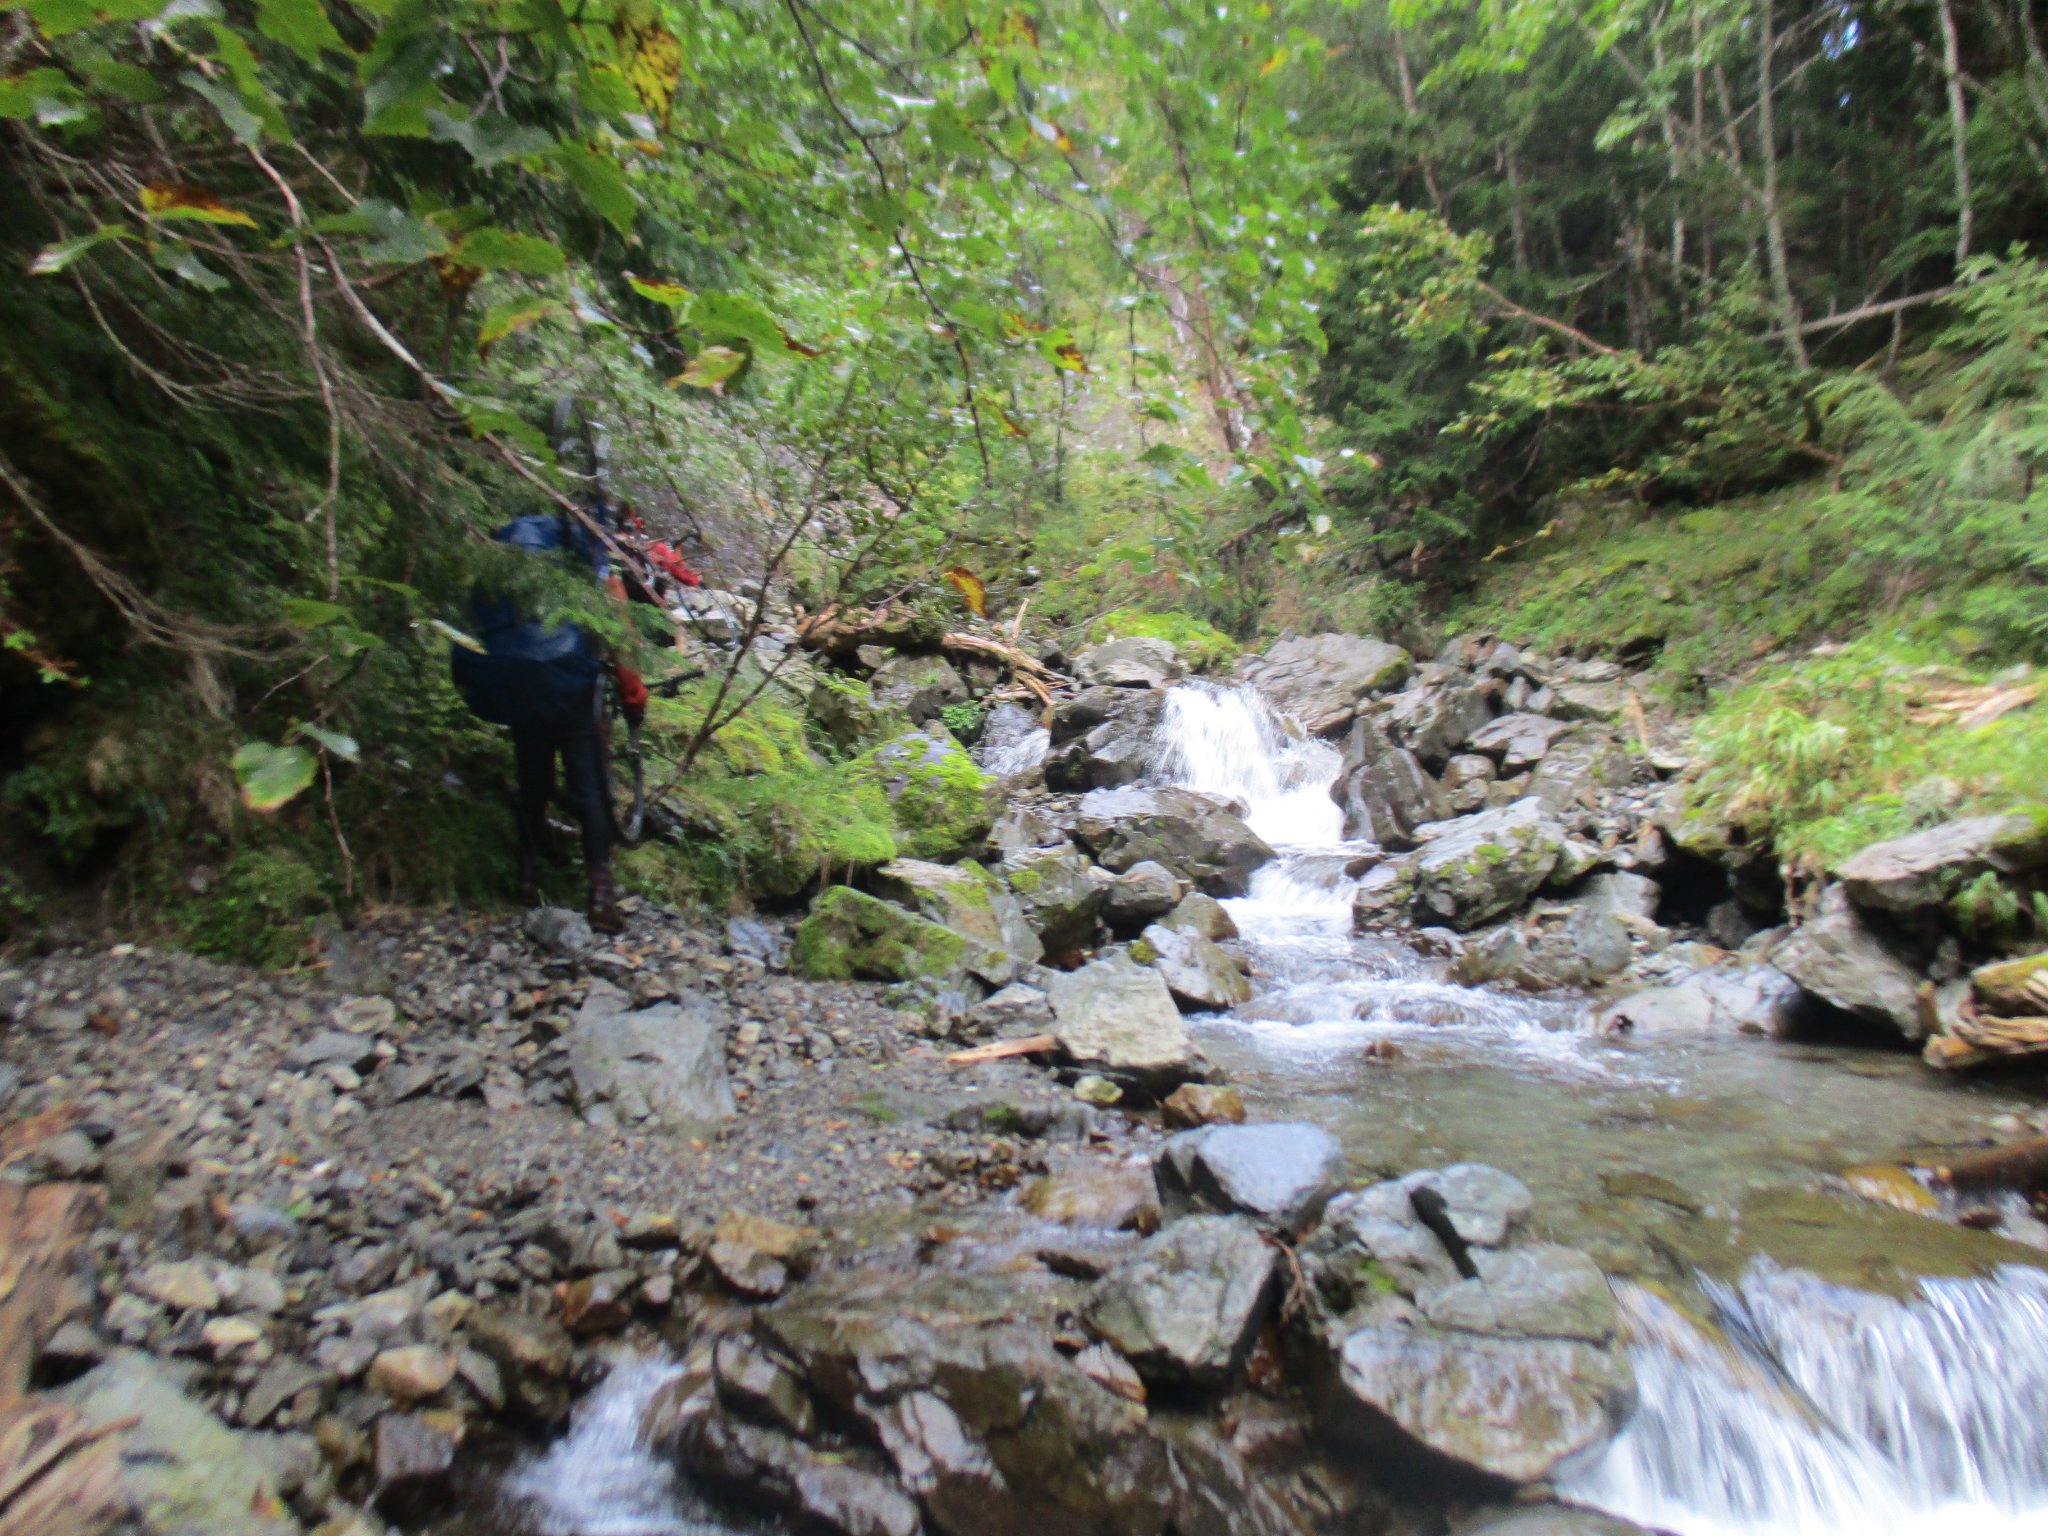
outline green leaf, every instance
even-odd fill
[[[30,0],[24,8],[45,36],[53,39],[91,26],[96,19],[94,9],[88,0]]]
[[[594,209],[624,235],[631,235],[639,204],[621,167],[609,156],[582,146],[564,144],[558,149],[556,159],[568,180]]]
[[[624,275],[633,291],[642,297],[677,311],[679,320],[692,307],[695,296],[691,290],[678,284],[642,278],[627,270]]]
[[[333,624],[352,622],[352,615],[348,609],[335,603],[313,599],[300,598],[289,600],[285,606],[284,615],[287,622],[296,628],[317,629]]]
[[[404,40],[387,58],[375,53],[364,61],[364,131],[368,134],[425,138],[431,134],[428,110],[444,102],[436,78],[442,59],[442,44],[437,36],[421,35]]]
[[[223,122],[238,142],[251,146],[260,144],[263,134],[263,124],[235,90],[225,83],[210,80],[194,71],[186,71],[179,76],[181,82],[215,107]]]
[[[255,740],[238,749],[232,759],[232,766],[245,806],[258,813],[270,813],[282,807],[310,786],[317,772],[317,761],[312,753],[297,745],[276,745]]]
[[[353,737],[326,728],[310,722],[302,722],[297,726],[295,734],[311,740],[326,751],[347,762],[354,763],[360,761],[360,746]]]
[[[104,94],[118,97],[136,103],[151,103],[162,98],[165,89],[149,70],[138,65],[112,59],[99,58],[81,61],[80,68],[95,88]]]
[[[747,354],[724,346],[713,345],[707,347],[693,359],[672,383],[687,384],[722,395],[726,384],[747,362]]]
[[[551,452],[546,436],[517,411],[501,402],[477,396],[457,395],[453,400],[474,435],[493,435],[507,439],[539,457],[546,458]]]
[[[535,277],[551,276],[563,270],[567,261],[559,248],[543,238],[486,226],[463,237],[452,253],[452,258],[459,263],[489,271],[509,271]]]
[[[407,265],[447,253],[450,244],[441,231],[388,202],[368,198],[350,213],[319,220],[314,227],[328,233],[368,234],[375,237],[360,250],[363,259],[374,262]]]
[[[762,351],[773,353],[783,349],[785,334],[781,324],[751,299],[728,293],[707,291],[699,293],[692,314],[692,325],[708,339],[723,342],[743,341]]]
[[[457,143],[466,150],[481,169],[509,160],[546,151],[555,143],[552,136],[541,129],[520,124],[502,114],[482,114],[473,118],[454,118],[435,109],[425,114],[433,139]]]
[[[109,240],[133,240],[134,234],[124,226],[114,225],[100,227],[88,234],[47,246],[36,256],[29,269],[31,276],[53,275],[62,272],[89,250]]]
[[[262,35],[291,49],[309,64],[318,66],[323,48],[346,53],[347,47],[318,0],[259,0],[257,26]]]
[[[256,220],[246,212],[233,208],[204,188],[185,183],[151,183],[140,188],[139,202],[142,212],[151,219],[168,220],[180,219],[219,225],[232,225],[254,229],[258,228]]]
[[[234,90],[246,108],[272,137],[282,142],[290,142],[292,136],[279,103],[265,82],[256,57],[241,34],[223,22],[212,22],[209,28],[214,38],[218,59],[231,76]]]
[[[153,247],[152,254],[157,266],[208,293],[223,291],[229,286],[229,279],[205,266],[190,248],[182,244],[161,243]]]
[[[0,78],[0,119],[33,120],[44,126],[57,126],[84,118],[87,114],[82,99],[62,71],[52,68],[38,68],[16,78]]]
[[[555,307],[549,300],[534,298],[519,298],[495,304],[486,313],[479,332],[478,341],[479,356],[487,356],[492,346],[506,337],[530,327],[550,313]]]

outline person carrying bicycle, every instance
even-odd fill
[[[565,801],[578,825],[588,880],[587,914],[593,930],[614,935],[625,928],[610,863],[612,832],[602,721],[604,673],[612,670],[627,717],[637,726],[649,694],[639,675],[615,658],[608,660],[595,637],[576,623],[547,626],[525,613],[513,598],[478,593],[472,603],[472,621],[482,652],[456,647],[451,653],[451,674],[474,714],[511,729],[517,783],[516,816],[521,899],[531,906],[540,900],[547,809],[554,796],[557,757],[561,761]],[[600,581],[619,591],[597,533],[582,520],[565,513],[522,516],[496,531],[494,540],[523,551],[588,566]],[[592,521],[603,527],[607,519],[601,496],[593,504]]]

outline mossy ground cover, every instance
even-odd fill
[[[1085,631],[1090,642],[1098,643],[1114,638],[1145,638],[1163,640],[1175,646],[1188,666],[1197,672],[1210,673],[1222,670],[1243,651],[1238,642],[1202,618],[1182,611],[1150,611],[1121,607],[1094,620]]]

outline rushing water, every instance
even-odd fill
[[[2009,1536],[2048,1529],[2048,1275],[2013,1266],[1990,1278],[1925,1280],[1905,1299],[1829,1283],[1791,1266],[1813,1252],[1870,1265],[1857,1242],[1883,1244],[1885,1261],[1911,1269],[1892,1226],[1863,1239],[1846,1204],[1838,1233],[1815,1239],[1810,1205],[1776,1227],[1762,1216],[1771,1198],[1810,1198],[1823,1173],[1894,1154],[1899,1145],[1963,1140],[1995,1105],[1979,1092],[1931,1080],[1913,1060],[1745,1040],[1614,1043],[1584,1029],[1582,1006],[1447,984],[1438,965],[1395,943],[1351,935],[1348,865],[1364,849],[1343,844],[1339,810],[1328,794],[1339,760],[1327,744],[1301,738],[1249,691],[1183,684],[1169,694],[1153,778],[1242,801],[1250,825],[1281,853],[1230,906],[1261,982],[1252,1003],[1203,1024],[1205,1042],[1264,1113],[1316,1119],[1340,1135],[1360,1172],[1468,1158],[1496,1162],[1528,1180],[1550,1234],[1601,1252],[1617,1242],[1610,1177],[1652,1178],[1728,1230],[1750,1266],[1734,1284],[1701,1281],[1712,1323],[1696,1322],[1640,1286],[1622,1284],[1640,1406],[1616,1444],[1565,1482],[1568,1497],[1682,1536]],[[1768,1245],[1780,1234],[1801,1251],[1772,1255]]]

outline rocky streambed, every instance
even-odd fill
[[[2018,1425],[2048,1383],[2039,1226],[2020,1193],[1948,1191],[1927,1170],[2040,1126],[2038,1095],[1933,1073],[1902,1048],[1993,995],[1960,948],[1910,933],[1924,893],[2033,856],[2010,826],[1970,827],[1871,853],[1807,901],[1687,820],[1677,757],[1616,669],[1465,642],[1427,663],[1357,636],[1283,641],[1232,684],[1186,679],[1168,647],[1117,641],[1075,660],[1083,683],[1046,728],[996,713],[980,751],[1005,773],[978,826],[946,831],[979,859],[899,859],[822,890],[804,917],[700,929],[646,904],[610,944],[563,911],[476,922],[392,914],[329,936],[316,973],[265,978],[127,947],[60,953],[0,974],[0,1153],[9,1190],[67,1192],[79,1263],[30,1328],[39,1399],[91,1426],[127,1419],[120,1478],[145,1530],[646,1532],[775,1526],[851,1533],[1178,1532],[1989,1530],[2039,1515],[2048,1469]],[[959,749],[930,724],[893,748],[906,764]]]

